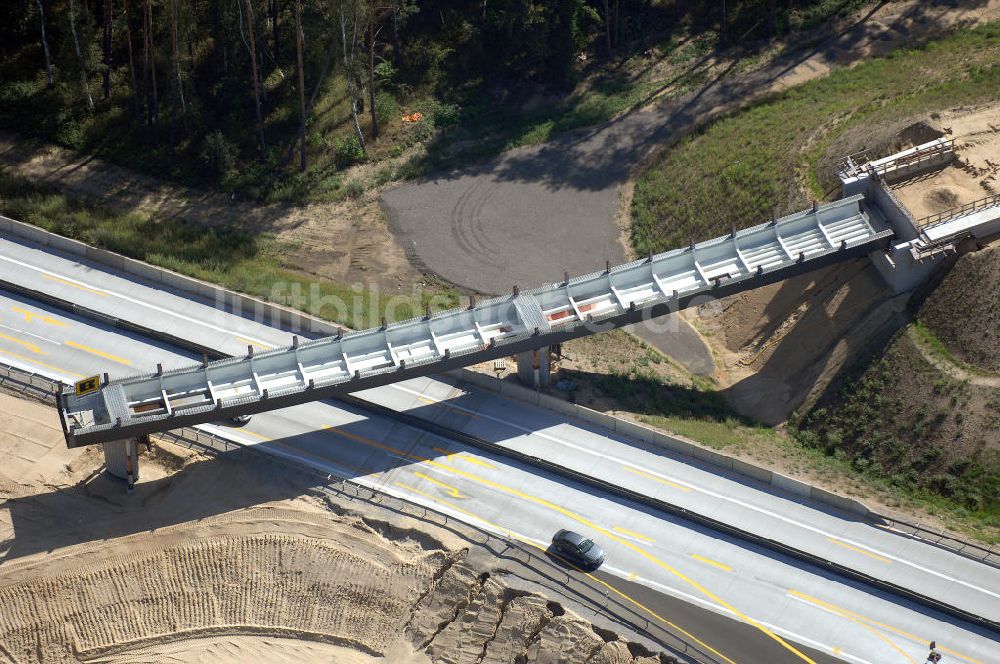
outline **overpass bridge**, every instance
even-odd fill
[[[1000,233],[1000,197],[992,196],[931,218],[917,221],[893,194],[890,185],[948,164],[956,157],[952,140],[938,139],[877,160],[844,159],[839,172],[845,198],[722,236],[572,279],[567,273],[563,281],[522,292],[515,286],[510,294],[455,309],[357,332],[304,341],[296,338],[291,346],[257,353],[249,346],[246,355],[168,371],[109,380],[107,373],[60,392],[59,412],[68,447],[104,443],[106,458],[133,460],[128,441],[144,435],[312,402],[512,355],[519,355],[519,373],[538,382],[540,348],[621,327],[781,280],[867,254],[888,285],[898,293],[919,286],[962,241]]]
[[[132,439],[153,433],[296,405],[542,348],[568,340],[617,328],[763,285],[885,248],[894,235],[881,212],[859,194],[726,235],[586,275],[522,292],[515,286],[509,295],[376,328],[314,340],[295,340],[290,347],[255,353],[251,346],[245,355],[174,370],[109,380],[107,375],[76,384],[76,389],[64,390],[60,398],[61,419],[68,447]]]

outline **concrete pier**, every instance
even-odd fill
[[[537,350],[521,352],[517,354],[517,374],[520,381],[524,384],[533,388],[548,387],[550,380],[550,371],[551,367],[550,348],[547,346]]]
[[[126,481],[130,490],[139,477],[139,473],[137,449],[137,441],[133,438],[121,440],[115,440],[103,443],[105,459],[105,469],[110,476]]]

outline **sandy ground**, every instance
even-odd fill
[[[332,661],[354,664],[491,663],[580,661],[652,664],[660,659],[629,654],[647,651],[595,627],[537,593],[511,587],[468,559],[469,543],[448,531],[364,504],[342,505],[309,491],[313,479],[280,467],[219,457],[210,460],[183,448],[160,443],[141,460],[141,480],[132,496],[99,472],[103,461],[98,449],[66,450],[51,408],[0,394],[0,657],[0,662],[187,662],[206,663]]]
[[[938,129],[943,136],[955,139],[956,160],[944,168],[917,179],[903,182],[893,187],[894,193],[917,220],[948,210],[1000,192],[1000,103],[968,109],[951,109],[929,118],[928,123]]]

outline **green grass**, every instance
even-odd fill
[[[831,159],[827,152],[832,142],[846,130],[868,124],[876,125],[942,108],[1000,98],[1000,23],[995,22],[949,36],[920,49],[894,52],[890,57],[868,61],[792,89],[713,122],[665,152],[637,179],[632,210],[632,244],[639,255],[685,245],[691,239],[705,239],[728,232],[732,226],[745,227],[767,220],[774,208],[780,215],[807,205],[806,196],[800,193],[803,184],[811,197],[822,198],[831,173],[820,172]]]
[[[289,247],[265,235],[254,236],[237,230],[208,228],[177,220],[159,221],[138,213],[119,213],[95,206],[11,176],[0,169],[0,209],[6,216],[35,225],[46,230],[247,294],[294,307],[316,316],[355,328],[363,328],[378,324],[383,314],[392,322],[421,314],[425,305],[433,302],[437,309],[457,304],[457,294],[450,290],[433,290],[416,299],[404,296],[383,297],[376,292],[353,288],[329,281],[305,276],[285,263],[284,256]],[[301,298],[289,297],[300,292]]]
[[[987,377],[994,377],[1000,374],[970,364],[959,358],[952,353],[929,327],[919,320],[913,322],[912,330],[921,344],[932,353],[944,361],[959,368],[970,374]]]
[[[655,427],[686,437],[713,448],[733,452],[749,450],[759,446],[764,441],[776,441],[780,436],[775,430],[761,426],[752,425],[737,417],[728,417],[723,420],[673,416],[640,416],[639,420]]]

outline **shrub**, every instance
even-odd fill
[[[200,157],[208,172],[218,180],[224,179],[234,168],[237,154],[235,145],[229,141],[221,131],[217,130],[205,136]]]
[[[56,135],[56,141],[60,144],[71,149],[78,150],[83,149],[85,142],[85,134],[79,123],[71,119],[59,126]]]
[[[365,151],[356,135],[351,134],[344,137],[340,137],[335,140],[334,153],[334,160],[337,167],[342,169],[361,162],[365,159]]]
[[[347,183],[346,190],[347,195],[352,198],[360,198],[365,192],[365,186],[363,182],[357,179],[354,179]]]
[[[458,106],[454,104],[450,104],[431,99],[426,105],[425,115],[429,116],[435,127],[444,127],[457,124],[460,118],[460,110]]]
[[[376,94],[375,103],[376,114],[380,122],[387,123],[398,114],[399,110],[398,103],[393,95],[385,91],[381,91]]]

